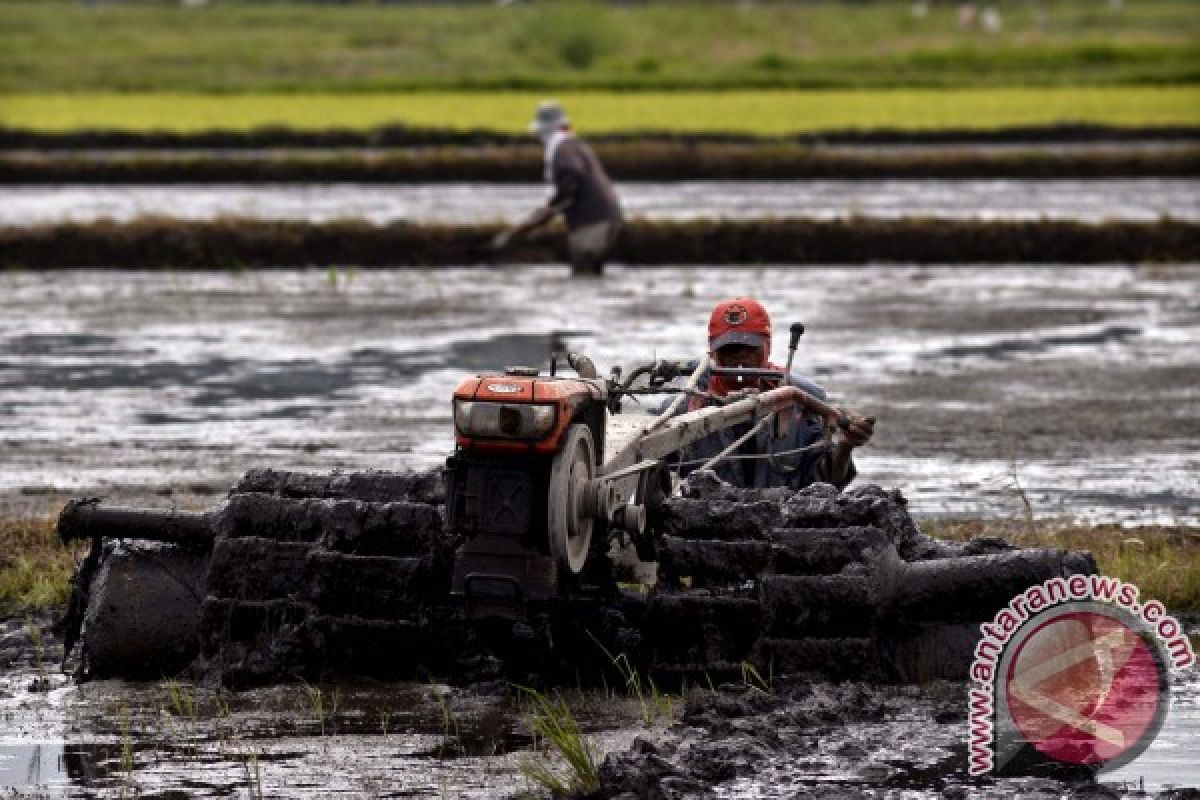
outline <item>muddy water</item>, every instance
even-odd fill
[[[54,662],[62,651],[51,645],[38,657],[27,647],[16,664],[0,671],[0,791],[26,792],[35,797],[331,797],[449,797],[478,800],[517,795],[533,785],[522,774],[521,763],[541,757],[529,733],[527,706],[510,686],[460,689],[435,684],[276,686],[234,694],[173,682],[126,683],[106,680],[78,685],[58,674]],[[636,733],[646,734],[634,699],[569,691],[567,696],[597,754],[627,748]],[[0,620],[8,640],[25,635],[24,622]],[[28,690],[39,679],[48,681],[47,691]]]
[[[532,788],[521,767],[535,759],[561,770],[562,764],[536,747],[528,729],[528,709],[508,685],[456,688],[431,684],[279,686],[234,693],[174,682],[72,684],[52,667],[62,653],[43,621],[0,620],[0,787],[7,797],[280,797],[295,798],[358,797],[503,798],[523,796]],[[608,754],[653,747],[702,782],[700,788],[674,797],[763,798],[815,796],[932,799],[947,797],[1016,798],[1076,796],[1066,784],[1034,778],[973,781],[965,777],[965,698],[962,686],[945,682],[919,687],[807,684],[780,684],[770,699],[735,685],[659,697],[657,704],[622,693],[566,690],[565,694],[598,761]],[[1159,737],[1137,761],[1099,778],[1118,794],[1084,796],[1146,797],[1139,786],[1151,792],[1200,784],[1193,748],[1200,731],[1200,674],[1194,669],[1174,682],[1171,709]],[[727,707],[741,696],[764,701],[761,713],[714,721],[708,709]],[[42,630],[36,647],[28,631]]]
[[[991,180],[929,181],[912,180],[862,181],[626,183],[618,188],[628,214],[650,218],[683,219],[707,217],[750,218],[796,216],[826,218],[860,215],[876,217],[919,216],[996,219],[1035,219],[1046,217],[1096,221],[1107,219],[1152,220],[1164,215],[1185,219],[1200,219],[1200,181],[1185,179],[1134,179],[1126,180]],[[0,190],[0,226],[105,219],[128,220],[143,214],[165,214],[192,219],[208,219],[223,215],[319,222],[356,216],[379,224],[399,220],[452,223],[514,220],[545,200],[546,190],[542,185],[481,185],[459,184],[381,186],[375,185],[332,184],[287,186],[212,185],[208,186],[125,186],[5,187]]]
[[[208,504],[248,468],[260,466],[317,470],[431,466],[452,448],[449,396],[463,374],[515,364],[547,366],[552,350],[568,347],[590,353],[601,367],[642,358],[692,356],[702,351],[708,311],[719,298],[748,292],[764,296],[780,327],[795,319],[808,325],[795,365],[826,385],[840,401],[880,417],[877,437],[857,458],[862,480],[904,488],[918,514],[981,514],[1200,524],[1200,265],[1141,268],[1118,266],[1094,268],[816,268],[611,270],[602,282],[572,281],[560,267],[479,270],[332,272],[309,270],[185,273],[75,271],[0,274],[0,492],[6,503],[47,511],[67,493],[90,492],[159,503]],[[786,361],[786,341],[775,341],[774,358]]]
[[[602,366],[640,356],[687,356],[701,348],[707,311],[718,297],[747,291],[765,295],[780,325],[796,318],[809,325],[797,363],[847,402],[880,415],[879,435],[858,461],[864,479],[904,488],[920,513],[1022,514],[1027,500],[1036,514],[1138,522],[1200,520],[1200,291],[1200,265],[1163,268],[951,268],[614,270],[601,282],[572,282],[561,268],[340,273],[307,270],[231,273],[4,273],[0,278],[0,485],[7,503],[49,509],[57,492],[88,491],[160,504],[212,502],[243,470],[260,464],[321,470],[434,464],[450,447],[447,395],[463,372],[516,363],[545,364],[552,349],[566,345],[589,352]],[[422,685],[275,687],[233,695],[182,686],[106,682],[75,686],[49,668],[58,658],[48,634],[40,671],[21,619],[0,628],[0,788],[55,797],[230,797],[355,797],[395,796],[484,798],[512,796],[528,788],[519,766],[531,754],[529,733],[507,687],[454,690]],[[748,767],[712,787],[719,797],[837,796],[970,797],[1061,796],[1063,786],[1025,779],[978,787],[961,776],[964,702],[917,688],[863,694],[880,715],[843,721],[833,709],[824,724],[780,729],[782,745],[756,753]],[[1173,707],[1160,737],[1139,761],[1102,779],[1127,788],[1198,785],[1194,743],[1200,735],[1200,678],[1194,672],[1173,689]],[[636,701],[597,694],[570,697],[598,752],[624,752],[636,736],[677,741],[682,749],[709,744],[695,730],[646,728]],[[28,691],[45,670],[50,691]]]

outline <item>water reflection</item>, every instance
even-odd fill
[[[63,743],[59,741],[31,742],[0,742],[0,787],[24,788],[29,787],[47,788],[60,786],[70,778],[70,771],[67,765],[70,758]]]
[[[627,214],[662,219],[795,217],[828,218],[855,215],[878,217],[917,216],[1034,220],[1045,217],[1098,221],[1106,219],[1153,220],[1165,215],[1186,219],[1200,219],[1200,180],[1155,178],[1114,180],[975,180],[749,181],[622,184],[619,189]],[[140,215],[165,213],[190,219],[209,219],[224,215],[323,222],[350,216],[380,224],[403,220],[445,223],[472,223],[507,220],[542,201],[547,190],[540,184],[497,185],[448,184],[387,186],[346,184],[282,185],[136,186],[87,185],[7,187],[0,189],[0,226],[103,219],[128,220]]]
[[[219,496],[245,470],[259,465],[316,470],[432,466],[452,449],[449,396],[463,374],[517,364],[547,367],[552,352],[569,347],[587,352],[602,368],[649,357],[692,357],[704,350],[704,327],[713,302],[733,294],[763,296],[778,324],[807,323],[796,365],[828,387],[839,401],[881,417],[877,436],[858,458],[862,479],[903,488],[919,513],[988,513],[1021,517],[1026,498],[1038,515],[1164,523],[1200,521],[1200,386],[1200,267],[1007,267],[984,268],[828,267],[612,269],[601,283],[572,281],[561,268],[342,271],[306,270],[179,273],[76,271],[0,274],[0,494],[46,487],[114,493],[171,486]],[[775,360],[786,360],[786,340],[776,342]]]

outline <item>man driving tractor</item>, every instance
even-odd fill
[[[828,438],[821,422],[797,412],[781,432],[766,426],[750,436],[714,468],[719,477],[734,485],[747,488],[789,487],[798,489],[816,482],[830,483],[841,490],[857,475],[851,452],[867,443],[873,434],[875,418],[852,415],[846,428]],[[719,302],[710,316],[708,331],[710,368],[697,385],[701,393],[690,397],[688,411],[754,391],[766,391],[789,382],[821,400],[827,398],[824,389],[810,380],[770,363],[771,323],[766,309],[754,299],[741,297]],[[684,449],[681,454],[681,475],[685,475],[736,444],[751,428],[748,424],[718,430]]]

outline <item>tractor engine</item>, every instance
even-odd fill
[[[476,376],[463,380],[453,394],[456,452],[447,460],[447,520],[449,531],[465,540],[455,558],[452,592],[464,599],[469,616],[522,616],[526,603],[559,597],[562,583],[582,570],[592,543],[593,528],[602,524],[585,511],[596,501],[588,496],[603,460],[607,392],[603,381],[588,378],[541,375],[534,368],[514,367],[499,375]]]

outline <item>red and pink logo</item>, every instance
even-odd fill
[[[1167,675],[1154,646],[1125,621],[1103,610],[1065,611],[1039,623],[1017,646],[1004,678],[1010,718],[1025,740],[1046,756],[1061,762],[1099,767],[1114,760],[1136,756],[1154,737],[1166,697]]]
[[[970,673],[968,728],[968,770],[971,775],[1022,770],[1042,760],[1082,766],[1098,771],[1129,764],[1154,741],[1168,712],[1171,670],[1183,670],[1195,663],[1195,654],[1181,624],[1156,600],[1145,601],[1135,585],[1109,576],[1077,574],[1045,580],[1016,596],[988,622],[981,625]]]

